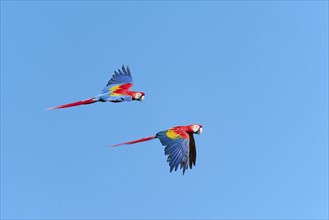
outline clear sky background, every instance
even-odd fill
[[[174,2],[58,1],[1,1],[1,218],[108,218],[214,218],[218,219],[237,218],[328,219],[328,1],[244,1]],[[176,125],[185,125],[198,122],[204,126],[204,134],[195,136],[197,147],[197,166],[183,175],[181,171],[170,173],[163,148],[158,140],[111,149],[110,145],[151,135]],[[133,89],[146,92],[144,103],[102,103],[46,112],[48,107],[88,98],[99,93],[117,68],[130,64],[135,84]]]

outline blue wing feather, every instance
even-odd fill
[[[127,67],[127,71],[123,65],[122,68],[122,72],[119,68],[117,73],[117,71],[114,71],[114,73],[112,77],[108,82],[106,86],[103,90],[103,92],[107,92],[113,86],[122,84],[126,84],[128,83],[133,84],[133,81],[132,76],[128,65]]]
[[[178,168],[181,161],[183,157],[182,153],[178,150],[177,152],[173,154],[171,163],[172,164],[170,165],[175,167],[175,171],[177,171]]]
[[[175,139],[168,138],[166,134],[167,130],[164,131],[158,132],[156,135],[157,138],[159,138],[163,146],[165,146],[165,155],[168,155],[167,162],[169,162],[170,170],[171,173],[174,168],[176,172],[177,171],[178,167],[183,168],[183,175],[188,167],[189,153],[189,138],[185,139],[181,138]]]
[[[132,97],[130,96],[123,95],[117,96],[111,96],[110,93],[107,93],[105,94],[100,97],[100,101],[107,102],[124,102],[124,101],[128,102],[132,101]]]

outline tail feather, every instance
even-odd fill
[[[147,137],[131,141],[118,144],[111,146],[114,147],[115,147],[123,145],[133,144],[137,143],[151,140],[156,138],[156,136],[149,136],[151,137]]]
[[[90,104],[98,101],[99,100],[95,98],[91,98],[89,99],[75,102],[62,105],[54,107],[49,108],[46,110],[53,110],[57,109],[64,108],[72,107],[81,105]]]

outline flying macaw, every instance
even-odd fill
[[[76,106],[94,103],[97,102],[114,102],[116,103],[126,101],[130,102],[131,101],[143,101],[145,94],[142,92],[131,91],[129,90],[133,85],[133,81],[129,67],[127,65],[127,71],[123,65],[122,68],[122,72],[119,68],[118,71],[114,71],[114,75],[112,77],[108,82],[106,86],[102,91],[102,93],[91,98],[84,100],[71,103],[49,108],[46,110],[51,110]]]
[[[180,169],[184,168],[183,169],[183,176],[186,170],[189,166],[191,170],[193,165],[195,166],[196,160],[196,147],[194,138],[193,133],[197,134],[201,134],[203,130],[202,125],[196,124],[186,126],[178,126],[159,132],[154,136],[147,137],[127,142],[119,144],[113,145],[113,147],[129,144],[133,144],[137,143],[151,140],[156,138],[160,139],[163,146],[165,146],[165,155],[168,155],[167,161],[169,163],[171,173],[173,169],[177,170],[180,165]]]

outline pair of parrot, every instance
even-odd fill
[[[158,138],[163,146],[165,146],[165,155],[167,155],[167,161],[170,167],[170,173],[174,170],[177,171],[178,167],[183,170],[183,176],[188,166],[191,170],[196,161],[196,147],[193,134],[201,134],[203,130],[202,125],[198,124],[193,124],[185,126],[178,126],[156,133],[156,135],[114,145],[113,146],[127,145],[147,141]],[[115,71],[112,77],[108,82],[106,86],[102,91],[102,93],[91,98],[71,103],[49,108],[47,110],[52,110],[77,106],[82,105],[91,104],[97,102],[115,102],[113,103],[136,101],[143,101],[145,96],[144,92],[131,91],[130,89],[133,85],[133,79],[128,65],[126,69],[123,65],[121,70]]]

